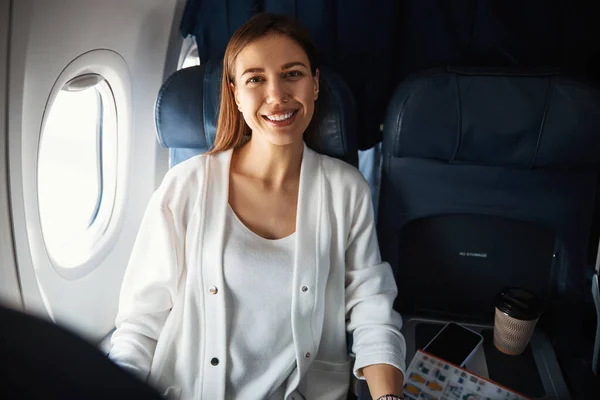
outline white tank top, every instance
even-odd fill
[[[240,221],[230,206],[226,220],[224,252],[224,272],[226,291],[228,350],[226,385],[226,398],[247,400],[284,399],[286,381],[296,364],[291,322],[292,292],[295,239],[296,233],[281,239],[273,240],[266,239],[253,232]]]

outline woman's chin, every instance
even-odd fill
[[[263,134],[262,139],[274,146],[288,146],[296,144],[303,144],[303,135],[296,133],[274,132],[270,132],[267,134]]]

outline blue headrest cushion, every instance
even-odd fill
[[[173,148],[198,149],[200,153],[207,151],[212,147],[215,139],[220,99],[220,87],[222,75],[222,62],[210,61],[202,65],[179,70],[170,76],[160,89],[156,104],[155,116],[158,139],[162,147]],[[345,160],[353,165],[357,165],[356,114],[354,100],[348,87],[338,75],[326,68],[321,68],[319,98],[316,103],[313,121],[305,133],[304,139],[308,146],[317,152]]]
[[[220,94],[220,82],[221,78],[219,64],[210,62],[204,65],[181,69],[172,74],[162,86],[157,97],[155,114],[158,139],[161,145],[168,148],[193,148],[207,150],[211,147],[215,140]]]
[[[600,160],[600,91],[591,85],[551,73],[512,72],[486,69],[448,68],[430,71],[409,77],[397,88],[388,108],[384,125],[384,155],[395,157],[414,157],[434,159],[456,163],[505,166],[520,168],[565,168],[597,165]]]

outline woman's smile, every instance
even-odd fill
[[[298,113],[298,109],[293,109],[289,110],[284,110],[267,114],[268,115],[262,115],[263,119],[269,122],[269,124],[275,127],[282,127],[291,125],[295,120]]]

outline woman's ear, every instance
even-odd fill
[[[320,73],[319,69],[316,69],[315,75],[313,76],[314,86],[314,100],[317,100],[319,95],[319,81]]]
[[[238,99],[236,86],[232,83],[230,83],[230,87],[232,91],[234,98],[239,111],[240,110],[241,112],[240,104]]]

